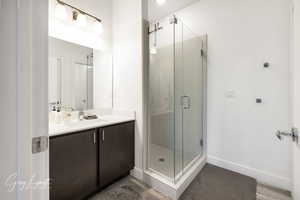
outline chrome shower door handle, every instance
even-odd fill
[[[187,96],[181,96],[181,106],[184,108],[182,109],[187,109],[186,100]]]
[[[186,109],[190,109],[191,107],[191,99],[188,95],[188,108]]]
[[[191,107],[191,98],[188,96],[181,96],[181,104],[183,107],[183,109],[190,109]]]

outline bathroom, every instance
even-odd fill
[[[111,184],[130,174],[134,177],[141,177],[140,169],[145,171],[150,180],[163,181],[163,179],[154,179],[155,174],[165,178],[170,184],[170,188],[175,186],[180,179],[194,165],[198,171],[205,165],[204,140],[204,128],[205,80],[206,60],[204,55],[207,39],[205,35],[199,37],[191,32],[187,27],[174,16],[174,22],[172,26],[168,21],[171,16],[166,18],[166,26],[164,30],[171,31],[174,24],[178,29],[185,27],[182,37],[187,37],[178,40],[188,52],[183,53],[183,49],[178,50],[178,55],[182,52],[181,59],[189,55],[193,62],[188,64],[185,72],[189,72],[183,77],[171,73],[173,44],[171,37],[160,46],[160,34],[173,34],[169,32],[156,32],[155,24],[143,24],[141,31],[149,31],[149,35],[143,35],[144,39],[149,40],[151,59],[158,59],[157,64],[149,67],[149,73],[146,66],[141,72],[145,76],[149,76],[149,83],[144,80],[141,88],[137,87],[138,70],[127,67],[135,64],[137,50],[131,48],[133,41],[139,39],[130,33],[139,33],[127,27],[136,28],[136,23],[128,23],[123,16],[124,10],[119,2],[114,4],[110,1],[97,1],[85,4],[81,1],[68,2],[53,0],[49,0],[49,26],[48,53],[49,57],[48,70],[49,139],[49,177],[51,181],[50,199],[77,199],[89,197]],[[170,125],[168,121],[178,117],[182,112],[180,107],[171,108],[175,98],[181,98],[183,108],[187,110],[184,115],[198,119],[188,124],[191,130],[179,130],[186,124],[177,128],[175,136],[173,130],[163,128]],[[145,114],[149,112],[149,126],[143,125],[149,128],[149,134],[140,135],[139,125],[146,119],[139,119],[138,96],[139,90],[150,92],[142,97],[143,105],[148,101],[158,102],[159,105],[148,103],[149,107],[142,110]],[[184,83],[178,82],[176,87],[182,87],[182,91],[171,94],[172,76],[178,76]],[[191,85],[192,91],[186,91],[190,96],[183,97],[183,90]],[[175,198],[180,195],[174,188],[171,194],[164,194]],[[148,143],[142,146],[138,142],[139,137]],[[123,10],[114,15],[113,9],[119,10],[119,6]],[[188,110],[187,106],[193,101],[193,109]],[[187,142],[184,138],[183,131],[187,132]],[[101,15],[93,14],[105,9]],[[151,46],[155,39],[158,46]],[[162,68],[166,69],[163,74],[160,72]],[[167,103],[161,106],[162,100]],[[160,85],[152,85],[158,81]],[[168,81],[162,80],[168,76]],[[172,144],[172,138],[177,141]],[[176,152],[174,158],[171,152]],[[141,169],[138,165],[146,167]],[[124,33],[124,28],[128,35]],[[153,54],[153,50],[158,51]]]
[[[102,199],[115,200],[119,199],[158,200],[172,199],[235,200],[287,200],[299,200],[299,149],[297,127],[300,117],[295,110],[299,109],[298,78],[300,74],[296,67],[299,62],[299,12],[300,4],[298,0],[271,0],[267,1],[253,0],[150,0],[0,0],[1,48],[0,55],[5,67],[1,67],[1,109],[4,113],[0,121],[4,131],[1,135],[0,199],[11,200],[22,199],[29,200]]]

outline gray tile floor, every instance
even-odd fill
[[[88,200],[169,200],[169,198],[167,198],[161,194],[157,192],[143,184],[139,181],[134,178],[129,176],[114,184],[109,187],[103,191],[96,195],[90,199]]]
[[[184,193],[180,199],[183,200],[256,200],[256,187],[257,183],[254,179],[217,167],[208,164],[204,168],[198,175]],[[90,200],[168,200],[168,198],[161,194],[146,186],[135,179],[131,177],[128,177],[111,186],[102,192],[91,198]]]
[[[181,200],[256,200],[256,180],[246,176],[230,171],[208,164],[207,164],[201,172],[197,176],[181,197]]]

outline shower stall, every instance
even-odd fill
[[[188,172],[196,162],[204,156],[205,146],[206,93],[206,64],[207,42],[207,36],[200,36],[194,33],[179,19],[175,16],[171,16],[149,25],[149,65],[147,73],[148,82],[147,125],[148,133],[147,144],[147,170],[155,174],[171,183],[175,184],[180,181],[182,176]]]

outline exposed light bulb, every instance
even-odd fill
[[[78,26],[83,27],[85,27],[87,23],[87,20],[86,15],[84,15],[80,13],[78,13],[78,16],[75,22]]]
[[[93,23],[93,28],[94,32],[98,33],[99,34],[103,33],[103,26],[102,22],[96,21]]]
[[[55,12],[55,17],[61,20],[66,20],[68,16],[67,15],[67,11],[65,6],[59,3],[56,5]]]
[[[165,0],[156,0],[156,2],[158,5],[162,5],[167,1]]]

